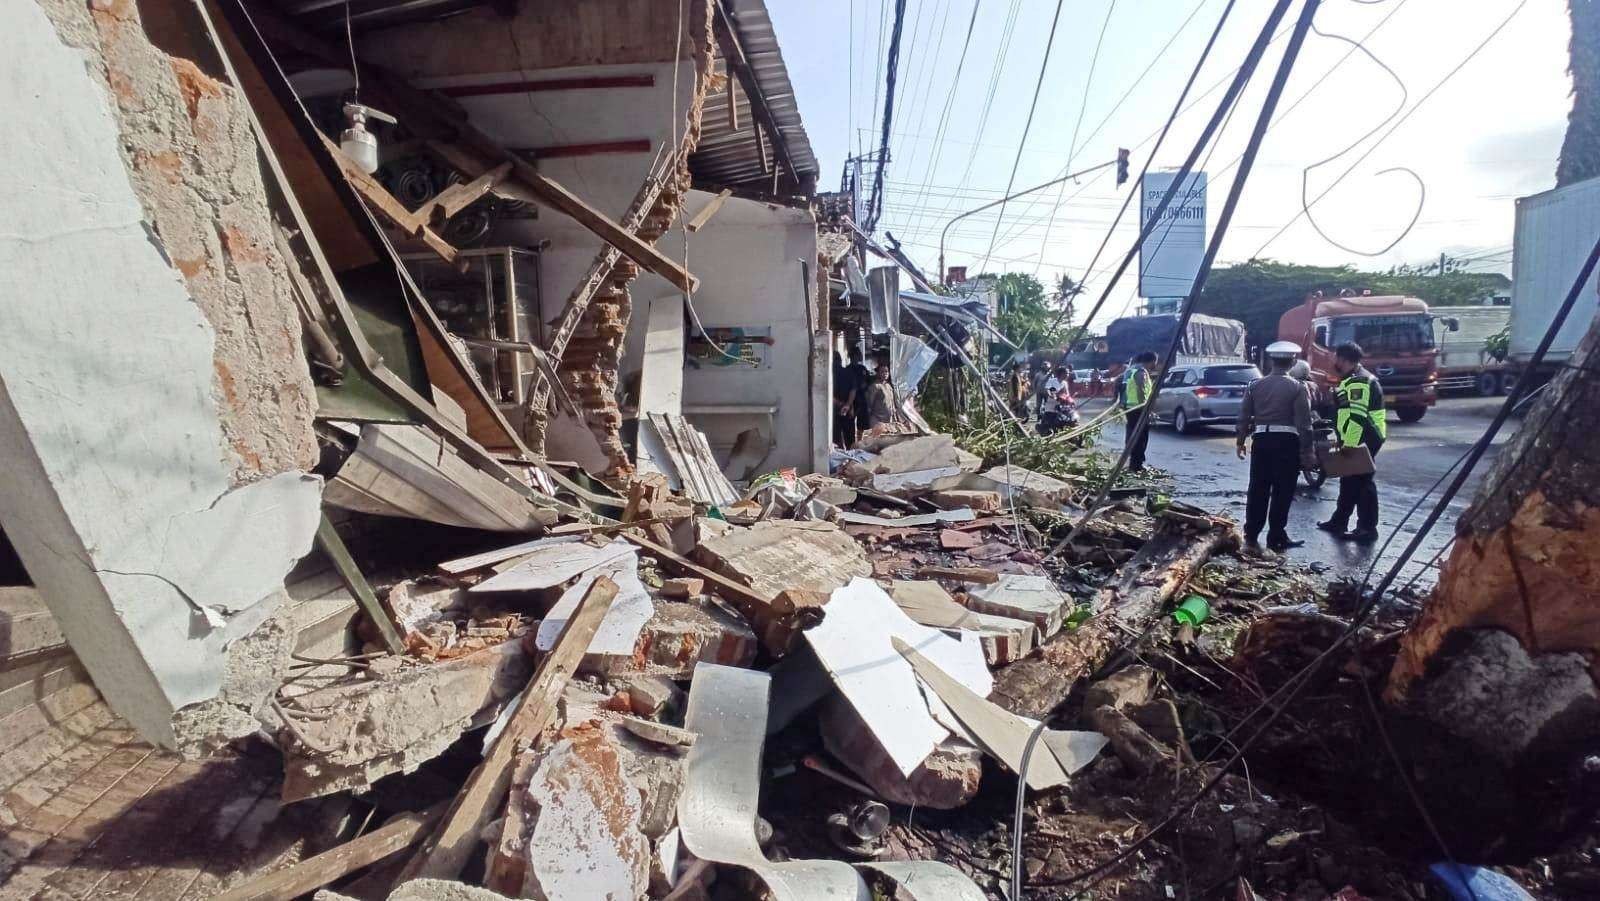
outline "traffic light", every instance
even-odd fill
[[[1125,148],[1119,148],[1116,163],[1116,186],[1120,187],[1128,181],[1129,177],[1129,163],[1130,151]]]

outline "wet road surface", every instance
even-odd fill
[[[1398,525],[1400,532],[1381,555],[1374,581],[1378,580],[1409,542],[1449,480],[1439,486],[1434,495],[1401,527],[1405,514],[1466,451],[1488,426],[1504,398],[1444,398],[1417,424],[1404,424],[1390,416],[1387,441],[1377,459],[1380,506],[1380,541],[1368,546],[1335,539],[1314,526],[1332,514],[1339,486],[1331,479],[1319,491],[1300,483],[1287,531],[1306,544],[1288,553],[1297,562],[1326,564],[1329,578],[1341,575],[1363,576]],[[1243,521],[1249,462],[1236,459],[1232,427],[1213,427],[1191,435],[1181,435],[1168,426],[1157,426],[1151,436],[1147,464],[1167,470],[1173,477],[1174,497]],[[1510,437],[1518,420],[1512,419],[1402,573],[1397,586],[1416,576],[1419,586],[1434,583],[1436,571],[1423,565],[1451,539],[1457,517],[1469,506],[1496,453]],[[1103,430],[1098,445],[1112,453],[1121,452],[1123,427],[1117,423]],[[1104,408],[1105,401],[1093,401],[1083,409],[1088,417]]]

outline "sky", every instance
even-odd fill
[[[1437,261],[1441,252],[1467,260],[1470,270],[1509,272],[1515,198],[1550,189],[1570,102],[1566,0],[1325,0],[1292,72],[1219,254],[1219,265],[1261,257],[1287,262],[1378,269]],[[1017,190],[1111,161],[1126,146],[1138,176],[1228,0],[1064,0],[1042,76],[1056,3],[1045,0],[906,0],[880,237],[891,232],[926,273],[936,272],[940,234],[952,217]],[[826,190],[837,189],[846,156],[875,150],[881,134],[886,54],[894,0],[767,0]],[[979,271],[1025,271],[1049,283],[1062,273],[1086,282],[1089,296],[1097,299],[1139,230],[1137,202],[1129,209],[1091,272],[1085,274],[1132,183],[1119,190],[1109,168],[970,218],[950,228],[946,262]],[[1270,11],[1268,0],[1237,0],[1171,132],[1151,162],[1152,172],[1177,168],[1189,153]],[[1301,4],[1295,3],[1203,166],[1209,177],[1208,234],[1238,173],[1237,165]],[[1134,311],[1136,268],[1115,287],[1097,324]],[[1302,185],[1316,203],[1302,216]],[[1450,75],[1496,28],[1484,49]],[[1027,127],[1036,85],[1039,100]]]

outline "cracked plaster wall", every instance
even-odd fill
[[[109,702],[147,738],[170,747],[223,738],[254,729],[254,715],[294,639],[275,619],[288,569],[310,549],[319,512],[320,480],[304,472],[315,463],[314,400],[285,262],[273,251],[272,222],[243,102],[232,89],[149,43],[132,0],[0,0],[0,107],[9,113],[0,135],[0,421],[0,519],[74,649]]]

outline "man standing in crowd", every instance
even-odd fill
[[[1138,355],[1123,376],[1119,393],[1118,402],[1125,414],[1125,447],[1130,448],[1128,456],[1130,471],[1138,472],[1144,470],[1150,430],[1138,428],[1141,416],[1152,395],[1152,376],[1158,366],[1157,355],[1153,352],[1147,351]]]
[[[1361,365],[1364,354],[1359,344],[1351,342],[1336,347],[1334,370],[1342,378],[1336,389],[1337,407],[1335,422],[1335,437],[1341,447],[1365,446],[1375,459],[1386,438],[1386,409],[1380,381]],[[1336,507],[1331,518],[1317,526],[1341,538],[1346,538],[1362,543],[1371,543],[1378,539],[1379,505],[1374,473],[1342,477]],[[1351,513],[1358,517],[1355,531],[1347,531]]]
[[[1302,348],[1292,342],[1280,341],[1266,347],[1271,373],[1247,386],[1236,426],[1236,451],[1239,458],[1251,457],[1244,532],[1247,545],[1257,549],[1263,525],[1267,528],[1267,546],[1279,554],[1304,543],[1289,537],[1286,529],[1296,484],[1303,465],[1308,465],[1312,447],[1311,406],[1305,385],[1288,374]]]

